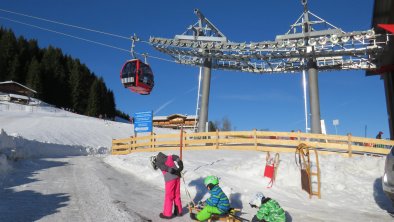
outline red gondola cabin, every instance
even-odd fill
[[[123,66],[120,75],[121,81],[125,88],[129,89],[133,92],[143,95],[149,95],[154,85],[154,78],[153,73],[149,65],[144,63],[138,59],[133,59],[127,61]]]

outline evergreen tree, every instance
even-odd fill
[[[115,108],[116,106],[113,92],[109,90],[106,94],[104,98],[105,103],[104,106],[104,114],[109,118],[114,118],[116,114],[116,110]]]
[[[67,107],[67,104],[69,104],[69,98],[64,94],[68,87],[66,84],[68,84],[63,64],[62,63],[62,53],[60,49],[56,49],[50,46],[44,51],[43,57],[41,62],[43,69],[43,85],[44,97],[47,102],[54,104],[60,107]]]
[[[218,128],[215,123],[214,123],[211,121],[209,121],[208,124],[208,132],[215,132]]]
[[[12,31],[6,31],[1,35],[0,44],[0,81],[5,81],[9,80],[10,67],[17,52],[17,48],[16,39]]]
[[[19,60],[19,56],[17,54],[12,60],[10,65],[9,67],[10,71],[9,69],[8,79],[13,81],[15,82],[22,83],[23,85],[24,79],[22,75],[22,68]]]
[[[127,114],[121,111],[116,109],[115,112],[115,116],[113,117],[117,116],[127,120],[130,120],[130,118],[129,114]]]
[[[27,78],[26,81],[26,85],[37,92],[36,97],[40,99],[42,99],[43,95],[42,96],[43,90],[41,72],[41,68],[39,63],[35,57],[34,56],[28,68]]]
[[[6,31],[2,28],[4,27],[0,27],[0,40],[2,36],[5,32]]]
[[[22,37],[16,39],[14,33],[10,30],[0,27],[0,81],[13,80],[26,85],[37,92],[36,97],[48,103],[55,105],[59,107],[72,108],[79,113],[83,113],[95,116],[102,114],[112,119],[117,114],[116,105],[113,92],[107,88],[102,78],[99,78],[77,59],[74,59],[70,56],[65,56],[60,49],[50,46],[44,49],[40,49],[36,40],[27,40]]]
[[[31,63],[31,59],[35,56],[31,56],[29,50],[29,43],[23,37],[19,37],[17,43],[19,59],[20,68],[20,72],[19,76],[20,80],[18,80],[19,83],[24,84],[26,83],[27,76],[29,64]]]
[[[94,116],[97,117],[100,113],[100,107],[102,100],[101,102],[100,95],[100,80],[96,78],[90,88],[87,110],[86,109],[86,114],[90,116]]]
[[[226,117],[225,116],[222,120],[222,129],[220,130],[225,131],[230,131],[232,130],[231,121]]]
[[[42,52],[43,54],[42,50],[39,49],[37,41],[33,39],[34,40],[29,40],[28,43],[29,58],[32,58],[34,57],[38,60],[36,61],[41,61],[42,57]]]
[[[82,94],[83,96],[82,80],[81,65],[78,60],[76,60],[72,62],[72,65],[69,77],[69,82],[71,93],[71,105],[72,109],[79,113],[81,113],[84,111],[85,107],[83,104],[82,99],[83,101]]]

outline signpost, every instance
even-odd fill
[[[134,114],[134,131],[135,133],[140,132],[152,132],[152,126],[153,112],[151,111],[147,111],[143,112],[138,112]]]
[[[333,120],[333,124],[335,128],[336,133],[337,135],[337,126],[339,125],[339,121],[340,120],[337,119]]]

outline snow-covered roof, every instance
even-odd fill
[[[166,120],[167,118],[167,116],[155,116],[154,115],[153,120]]]
[[[153,120],[165,120],[172,119],[176,117],[179,117],[187,119],[187,120],[192,119],[194,120],[196,117],[196,115],[188,115],[184,114],[186,115],[178,114],[171,114],[173,115],[165,116],[155,116],[154,115]]]
[[[171,114],[173,115],[169,115],[168,118],[169,119],[177,117],[186,118],[186,116],[181,114]]]

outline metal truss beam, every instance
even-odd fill
[[[181,64],[206,67],[208,71],[203,76],[210,76],[210,69],[219,69],[254,73],[258,74],[275,73],[297,73],[307,70],[313,81],[313,91],[310,97],[313,102],[312,133],[321,133],[320,124],[320,116],[318,94],[318,71],[351,70],[375,70],[379,56],[386,48],[389,39],[387,35],[377,34],[372,30],[346,32],[320,18],[308,10],[307,0],[300,0],[304,7],[303,13],[294,24],[290,26],[290,30],[285,35],[277,35],[275,40],[245,43],[232,42],[196,8],[195,13],[199,19],[197,23],[189,27],[185,33],[176,36],[172,39],[156,37],[150,37],[150,43],[156,50],[169,55],[177,62]],[[307,65],[306,61],[313,61],[313,68]],[[207,122],[207,108],[203,116]],[[210,61],[208,68],[203,61]],[[207,102],[209,95],[205,95]]]

